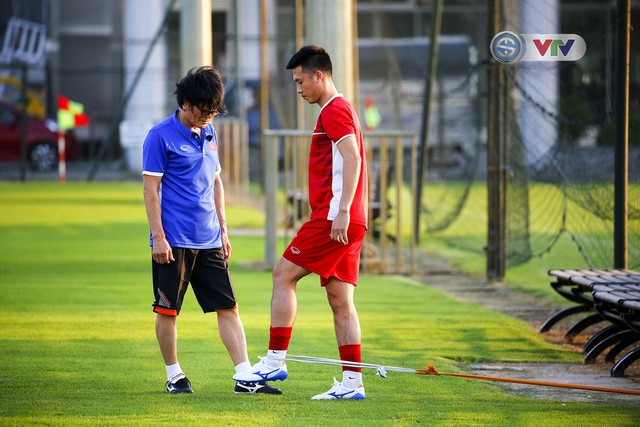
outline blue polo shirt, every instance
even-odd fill
[[[217,149],[218,144],[216,132],[211,123],[207,123],[200,136],[185,127],[176,117],[177,109],[173,115],[159,123],[150,130],[144,142],[142,171],[143,175],[162,176],[160,196],[162,222],[167,241],[173,247],[197,249],[221,248],[220,229],[214,201],[214,177],[221,172]],[[149,244],[153,245],[152,235]]]

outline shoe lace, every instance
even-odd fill
[[[333,381],[334,381],[332,388],[328,391],[331,392],[335,391],[342,386],[342,383],[340,382],[334,377]]]

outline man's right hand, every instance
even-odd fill
[[[154,239],[154,242],[152,252],[152,256],[154,261],[160,264],[167,264],[172,261],[175,261],[172,251],[171,247],[166,239],[162,238],[163,239]]]

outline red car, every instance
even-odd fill
[[[27,160],[34,171],[45,172],[54,170],[58,163],[58,134],[56,121],[48,119],[39,119],[28,115],[27,120]],[[0,103],[0,161],[21,161],[21,134],[23,114],[16,107],[6,103]],[[72,132],[66,132],[65,156],[67,160],[75,160],[77,149],[76,140]]]

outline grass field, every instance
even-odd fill
[[[231,393],[233,367],[217,335],[215,316],[202,314],[190,292],[179,320],[179,360],[193,384],[195,395],[174,396],[164,393],[165,372],[153,331],[148,236],[140,183],[34,183],[22,184],[0,183],[0,283],[2,314],[0,318],[0,425],[305,425],[401,425],[457,426],[476,425],[527,426],[639,425],[640,406],[614,403],[581,403],[535,399],[507,394],[499,384],[448,377],[432,377],[390,372],[386,381],[365,370],[366,402],[335,401],[311,402],[309,396],[327,390],[340,370],[323,365],[289,364],[290,379],[277,385],[285,392],[280,396],[238,396]],[[507,362],[530,361],[581,363],[580,355],[548,343],[523,322],[447,296],[404,277],[363,275],[356,295],[363,332],[363,360],[370,363],[421,368],[432,362],[441,372],[464,371],[470,362]],[[248,267],[263,259],[263,242],[260,237],[232,236],[233,250],[231,267],[253,363],[266,351],[269,321],[270,273]],[[307,278],[299,286],[299,310],[290,353],[337,358],[330,311],[316,278]],[[262,222],[261,214],[241,206],[228,206],[227,213],[230,228],[254,227]]]

